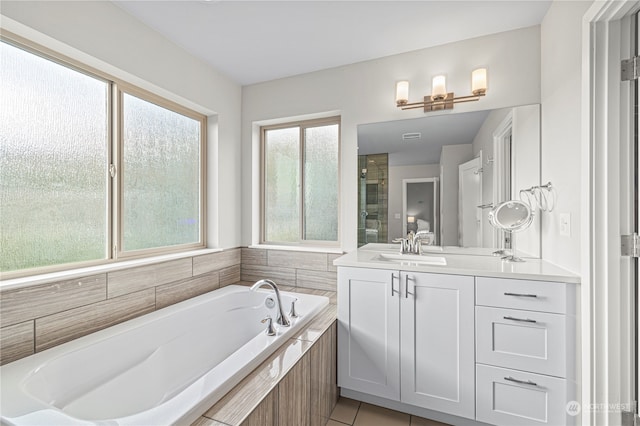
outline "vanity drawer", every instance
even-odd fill
[[[557,426],[574,424],[574,418],[567,415],[566,411],[567,397],[567,385],[565,379],[476,364],[476,420],[496,425],[514,426],[549,425]]]
[[[513,310],[476,306],[476,362],[561,377],[566,377],[566,357],[567,345],[566,341],[567,317],[563,315],[519,310]]]
[[[556,313],[567,313],[567,284],[558,282],[536,281],[496,278],[476,277],[476,304],[478,305],[538,311]]]

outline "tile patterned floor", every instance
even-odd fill
[[[333,411],[326,426],[343,426],[347,425],[352,426],[449,426],[449,425],[439,422],[411,415],[346,398],[341,397]]]

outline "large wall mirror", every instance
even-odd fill
[[[425,243],[445,247],[471,247],[484,249],[476,252],[489,254],[496,249],[512,248],[510,238],[518,238],[518,251],[526,256],[540,257],[540,218],[537,214],[531,227],[513,237],[492,227],[489,222],[488,213],[493,206],[508,199],[519,199],[519,191],[540,184],[540,105],[526,105],[515,107],[464,113],[454,113],[403,120],[358,125],[358,246],[370,243],[387,243],[410,232],[425,231],[428,237]]]

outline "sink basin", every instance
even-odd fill
[[[439,256],[410,254],[401,254],[381,253],[373,260],[377,260],[391,262],[407,265],[434,265],[447,266],[446,258]]]

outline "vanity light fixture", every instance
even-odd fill
[[[409,81],[400,81],[396,83],[396,105],[403,110],[423,108],[425,112],[452,109],[455,103],[469,102],[476,101],[486,94],[487,88],[487,72],[486,68],[480,68],[473,71],[471,81],[472,91],[472,95],[467,96],[455,97],[453,92],[447,92],[446,87],[446,77],[443,75],[434,76],[432,82],[432,91],[431,95],[424,96],[424,101],[408,103],[409,92]]]

